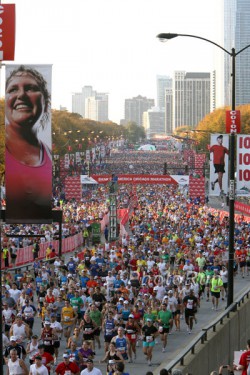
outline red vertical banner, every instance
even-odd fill
[[[51,65],[6,65],[5,118],[5,170],[6,192],[6,223],[48,223],[52,222],[52,209],[51,205],[52,191],[51,124]]]
[[[240,111],[238,110],[229,110],[227,111],[226,112],[226,133],[240,133],[240,127],[241,123],[240,116]]]
[[[0,61],[14,60],[15,46],[15,4],[0,4],[0,23],[1,27],[0,38]]]

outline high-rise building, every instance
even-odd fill
[[[250,17],[250,0],[224,0],[224,46],[226,50],[231,51],[234,47],[236,52],[250,44],[250,25],[249,21]],[[235,91],[236,97],[236,105],[245,104],[250,103],[250,76],[249,72],[250,60],[250,47],[236,57],[236,73],[235,71],[236,83]],[[230,105],[231,103],[232,92],[231,83],[232,59],[229,55],[225,54],[224,65],[224,79],[225,105]]]
[[[165,124],[166,134],[170,134],[169,135],[173,133],[173,90],[169,88],[165,90]]]
[[[95,96],[89,97],[85,99],[85,118],[91,119],[91,120],[103,122],[109,120],[108,113],[108,94],[106,93],[97,93]]]
[[[143,122],[143,112],[147,112],[146,111],[154,106],[154,99],[149,99],[140,95],[131,99],[125,99],[125,125],[129,122],[135,122],[138,126],[142,126]]]
[[[172,119],[173,119],[172,128],[173,132],[177,128],[185,125],[195,127],[204,116],[210,112],[210,90],[211,84],[210,73],[198,72],[191,72],[177,71],[174,73],[173,88],[173,110]]]
[[[165,91],[169,89],[172,89],[172,80],[170,77],[161,75],[157,75],[157,105],[160,109],[164,109],[165,111]]]
[[[95,96],[96,95],[96,91],[93,90],[92,86],[85,86],[82,88],[82,92],[78,93],[74,93],[72,96],[72,112],[80,114],[84,119],[85,117],[85,100],[89,97]]]
[[[147,139],[152,139],[156,135],[164,135],[166,134],[165,123],[165,110],[162,109],[157,107],[155,107],[143,113],[143,127],[144,127]]]

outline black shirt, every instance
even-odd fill
[[[19,358],[23,358],[21,357],[26,356],[26,351],[24,347],[22,345],[18,344],[16,345],[11,345],[7,346],[7,348],[5,350],[4,357],[9,357],[10,353],[10,352],[12,349],[16,349],[17,353],[17,355]]]
[[[152,326],[144,325],[142,329],[142,331],[144,335],[144,336],[143,340],[146,341],[146,337],[149,336],[153,336],[153,334],[157,332],[157,328],[155,326],[151,325]]]

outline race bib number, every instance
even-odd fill
[[[117,348],[120,352],[124,353],[125,351],[125,347],[121,347]]]
[[[153,337],[151,336],[146,336],[146,342],[152,342],[153,341]]]

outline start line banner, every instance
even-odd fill
[[[118,183],[121,184],[172,184],[176,185],[179,183],[178,180],[169,175],[138,175],[132,174],[128,175],[123,174],[125,175],[118,175]],[[105,184],[111,181],[111,175],[92,175],[91,177],[95,180],[100,184]]]

